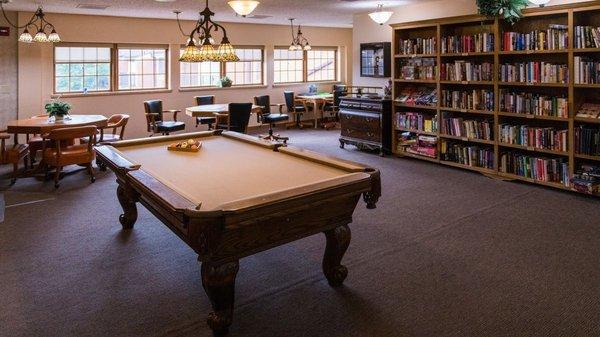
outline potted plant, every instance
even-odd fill
[[[60,101],[59,100],[55,100],[45,105],[46,112],[48,113],[49,117],[54,117],[56,121],[60,120],[63,120],[66,115],[68,115],[71,108],[71,106],[69,103]]]
[[[518,21],[522,16],[522,10],[528,6],[528,0],[477,0],[477,4],[479,13],[485,16],[493,18],[494,17],[499,17],[510,23],[511,25]]]
[[[221,87],[231,87],[232,85],[232,81],[229,77],[225,76],[220,79]]]

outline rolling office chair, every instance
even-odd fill
[[[300,127],[298,128],[303,128],[304,126],[301,120],[301,116],[308,111],[308,108],[304,102],[305,101],[295,99],[295,93],[292,91],[284,91],[284,96],[288,113],[294,115],[295,122],[295,126]]]
[[[217,129],[221,129],[243,133],[247,133],[247,130],[252,110],[252,103],[230,103],[228,109],[229,113],[227,119],[227,124],[217,124]]]
[[[148,132],[152,132],[150,136],[159,133],[163,135],[168,135],[172,132],[182,131],[185,130],[185,123],[177,121],[177,113],[181,112],[178,110],[163,110],[162,100],[151,100],[144,102]],[[173,121],[168,121],[164,120],[164,113],[173,113]]]
[[[342,90],[337,90],[333,92],[333,101],[325,103],[323,109],[324,113],[329,113],[333,120],[332,122],[323,123],[325,129],[328,130],[336,127],[338,118],[340,102],[341,101],[341,97],[346,96],[347,91],[340,89]]]
[[[269,128],[268,135],[261,138],[274,141],[282,141],[285,145],[289,139],[288,137],[283,137],[277,134],[274,134],[273,129],[276,123],[289,120],[289,115],[282,113],[283,104],[270,104],[270,95],[265,95],[261,96],[254,96],[254,104],[262,107],[261,112],[257,117],[259,122],[264,123],[269,123]],[[277,106],[279,111],[276,113],[271,112],[271,106]]]
[[[208,130],[213,130],[213,125],[218,123],[217,122],[217,118],[215,117],[196,117],[196,128],[200,125],[206,125],[208,126]],[[208,105],[215,104],[215,96],[213,95],[207,95],[203,96],[195,96],[194,98],[197,106],[204,105]]]

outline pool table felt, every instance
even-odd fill
[[[167,151],[170,141],[140,145],[117,147],[123,156],[133,163],[140,164],[143,170],[196,205],[201,205],[200,210],[212,210],[223,204],[326,181],[353,173],[350,171],[318,163],[283,152],[276,152],[270,149],[220,136],[197,138],[203,143],[199,152],[194,153]]]

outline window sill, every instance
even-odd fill
[[[126,90],[118,91],[96,92],[88,92],[87,94],[79,93],[66,93],[62,94],[56,93],[51,95],[51,99],[62,98],[66,98],[89,97],[106,96],[129,95],[141,94],[158,93],[170,93],[173,91],[170,89],[152,89],[148,90]]]
[[[273,84],[273,88],[280,87],[292,86],[309,85],[314,84],[319,85],[319,84],[323,85],[328,84],[338,84],[343,83],[340,81],[314,81],[309,82],[299,82],[281,83]]]
[[[181,92],[187,92],[204,91],[225,90],[247,89],[267,88],[269,86],[265,85],[239,85],[241,86],[221,87],[187,87],[179,88],[178,91]]]

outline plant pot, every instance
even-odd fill
[[[56,115],[54,116],[55,120],[56,121],[60,121],[64,120],[64,117],[66,116],[62,115]]]

